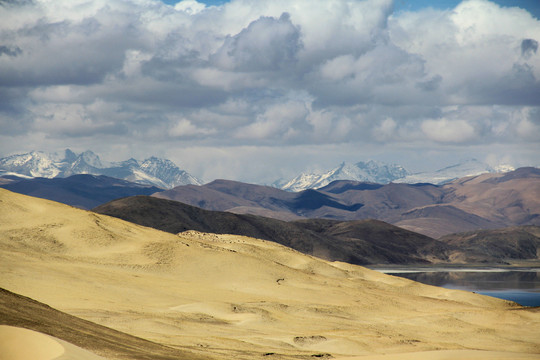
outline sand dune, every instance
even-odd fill
[[[69,359],[86,360],[99,360],[103,358],[81,348],[56,338],[34,331],[16,327],[0,325],[0,348],[1,350],[0,359],[5,360],[65,360]]]
[[[540,339],[536,331],[540,326],[540,310],[522,308],[512,303],[471,293],[427,286],[344,263],[333,263],[307,256],[272,242],[237,236],[186,232],[177,236],[45,200],[37,199],[0,190],[0,287],[32,298],[68,313],[123,332],[192,353],[223,359],[295,359],[331,356],[338,358],[368,359],[374,356],[407,355],[421,354],[424,358],[461,359],[463,354],[472,359],[485,359],[489,354],[509,358],[535,358],[540,354]]]
[[[49,336],[33,331],[21,328],[0,325],[0,348],[2,353],[0,356],[1,359],[24,360],[30,359],[39,360],[52,360],[64,354],[65,350],[60,342]]]
[[[483,351],[475,350],[440,350],[438,351],[412,352],[412,353],[403,354],[380,355],[372,356],[350,357],[336,359],[339,360],[456,360],[454,359],[465,360],[471,359],[478,360],[533,360],[538,359],[538,354],[529,354],[506,352]]]

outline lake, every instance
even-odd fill
[[[513,301],[525,306],[540,306],[540,269],[536,268],[465,268],[423,267],[407,266],[409,267],[397,267],[381,268],[373,267],[372,269],[395,276],[399,276],[426,284],[452,289],[464,290]]]

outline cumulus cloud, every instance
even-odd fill
[[[169,135],[176,137],[190,137],[200,135],[208,135],[216,132],[212,129],[204,128],[199,128],[193,124],[190,120],[183,118],[176,122],[172,128],[169,132]]]
[[[540,109],[536,108],[531,108],[527,107],[513,113],[513,124],[512,128],[521,139],[525,141],[537,141],[540,137]]]
[[[373,134],[377,140],[382,141],[387,141],[392,139],[396,136],[397,124],[392,118],[387,118],[378,123],[380,124],[373,129]]]
[[[445,118],[437,120],[425,120],[420,127],[429,139],[440,142],[450,142],[457,143],[469,141],[475,137],[475,132],[474,127],[464,120],[457,120],[451,121]]]
[[[235,137],[242,139],[254,140],[269,139],[281,139],[287,141],[304,133],[303,129],[305,122],[305,118],[307,114],[307,110],[303,102],[293,101],[283,104],[278,103],[268,107],[265,111],[257,117],[256,121],[239,129]]]
[[[521,8],[499,6],[487,0],[464,0],[452,10],[425,9],[413,12],[392,13],[392,0],[276,0],[270,1],[232,0],[220,6],[207,6],[194,0],[183,0],[172,7],[156,0],[52,0],[2,2],[0,18],[0,116],[2,152],[11,152],[13,144],[25,138],[34,141],[34,148],[53,146],[62,138],[66,147],[96,141],[96,149],[109,146],[103,139],[130,142],[155,153],[166,152],[176,146],[215,146],[228,147],[265,145],[267,149],[289,146],[327,146],[342,155],[338,148],[345,146],[423,149],[424,144],[466,146],[474,142],[485,144],[538,144],[537,124],[535,115],[540,107],[540,56],[538,52],[540,21]],[[18,141],[6,137],[16,135]]]
[[[177,10],[185,12],[190,15],[193,15],[198,13],[202,11],[206,8],[205,4],[197,2],[198,1],[192,0],[184,0],[179,2],[173,7]]]
[[[476,105],[480,103],[498,104],[502,102],[509,104],[524,104],[522,86],[514,86],[524,74],[516,69],[528,68],[528,92],[537,92],[540,88],[540,57],[534,56],[524,59],[523,53],[534,53],[534,41],[523,41],[524,35],[529,39],[539,38],[540,32],[540,22],[524,10],[517,8],[504,8],[486,0],[465,0],[453,10],[444,12],[431,10],[414,13],[406,13],[393,19],[390,24],[390,31],[392,38],[397,45],[409,52],[420,54],[425,63],[426,71],[439,78],[438,84],[447,101],[456,103]],[[527,97],[528,105],[540,105],[540,98],[533,100]]]
[[[230,70],[249,71],[276,71],[294,66],[296,59],[296,55],[301,47],[299,29],[292,24],[289,13],[283,13],[278,19],[270,17],[262,17],[251,23],[237,35],[227,37],[223,45],[212,57],[213,62],[220,68]]]

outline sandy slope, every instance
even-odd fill
[[[507,302],[461,291],[454,291],[427,286],[343,263],[331,263],[307,256],[274,243],[245,237],[188,232],[177,236],[51,202],[0,190],[0,287],[36,299],[58,309],[115,329],[163,344],[224,359],[292,359],[331,355],[337,358],[372,356],[421,352],[424,358],[459,359],[465,354],[472,359],[485,359],[488,350],[509,359],[517,353],[524,358],[539,358],[540,342],[537,331],[540,326],[540,309],[524,309]]]
[[[0,359],[5,360],[65,360],[69,359],[86,360],[99,360],[104,358],[98,356],[81,348],[61,340],[38,332],[16,327],[0,325]]]

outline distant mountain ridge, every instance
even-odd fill
[[[132,182],[168,189],[181,185],[194,184],[199,185],[203,182],[177,166],[172,161],[155,157],[151,157],[141,161],[132,158],[126,161],[106,163],[102,162],[98,155],[89,150],[78,154],[67,148],[63,154],[52,154],[40,151],[34,151],[27,153],[8,156],[0,159],[0,175],[15,175],[23,177],[62,178],[80,174],[103,175]]]
[[[176,234],[189,230],[219,234],[230,234],[247,236],[276,242],[304,253],[331,261],[342,261],[360,265],[377,264],[468,263],[466,264],[497,263],[505,264],[522,260],[537,260],[540,254],[540,226],[526,226],[478,231],[448,235],[438,240],[377,220],[369,219],[365,220],[343,221],[323,219],[307,219],[288,222],[259,216],[206,210],[175,201],[145,196],[133,196],[112,201],[94,208],[94,212],[115,217],[141,225]]]
[[[35,151],[0,158],[0,176],[9,175],[32,178],[38,177],[51,178],[63,178],[79,174],[103,175],[136,183],[150,185],[166,189],[170,189],[182,185],[202,185],[203,181],[181,169],[170,160],[152,156],[144,160],[129,159],[124,161],[114,162],[103,162],[97,154],[89,150],[77,154],[67,148],[63,153],[48,153],[41,151]],[[402,183],[429,183],[437,185],[441,185],[460,178],[488,173],[499,173],[512,171],[515,169],[508,165],[491,166],[475,159],[469,159],[456,164],[431,172],[424,172],[414,173],[397,164],[389,164],[374,160],[362,161],[352,164],[343,162],[338,166],[328,171],[311,173],[303,173],[292,179],[278,179],[269,186],[291,192],[297,192],[309,189],[319,189],[326,186],[335,181],[343,180],[377,184]],[[271,182],[262,181],[267,185]]]
[[[430,183],[438,185],[445,184],[457,179],[489,173],[503,173],[516,170],[512,166],[506,165],[500,165],[496,167],[493,167],[476,159],[469,159],[459,163],[431,172],[422,172],[408,175],[403,178],[394,180],[395,182],[412,183]]]
[[[342,163],[336,168],[321,174],[312,173],[310,174],[304,173],[287,182],[283,185],[278,187],[284,190],[297,192],[308,189],[315,189],[323,187],[337,180],[350,180],[375,183],[386,184],[398,179],[402,179],[411,173],[399,165],[394,164],[390,165],[376,161],[370,160],[366,162],[359,162],[355,164]]]
[[[27,179],[14,176],[6,176],[0,179],[0,187],[18,193],[59,202],[87,210],[112,200],[124,197],[139,195],[149,195],[165,190],[154,186],[135,183],[120,179],[108,177],[103,175],[78,174],[64,178],[58,177],[49,179],[41,177]]]
[[[319,189],[337,180],[348,180],[360,182],[380,184],[399,183],[429,183],[437,185],[441,185],[457,179],[469,176],[475,176],[486,173],[496,173],[514,171],[513,167],[506,165],[496,167],[492,167],[475,159],[469,159],[456,164],[431,172],[412,173],[401,165],[395,164],[386,164],[382,162],[371,160],[364,162],[359,162],[355,164],[342,163],[337,167],[324,173],[303,173],[288,181],[284,180],[278,180],[272,185],[284,190],[296,192],[308,189]]]
[[[293,192],[282,190],[267,186],[256,185],[224,180],[219,180],[200,186],[189,185],[181,186],[152,195],[158,198],[173,200],[210,210],[225,211],[240,214],[250,214],[290,221],[305,218],[319,218],[341,220],[377,219],[435,238],[452,233],[482,229],[490,229],[521,225],[540,225],[540,169],[529,167],[506,173],[490,173],[457,179],[444,185],[435,185],[427,183],[408,184],[404,183],[376,184],[345,180],[337,180],[322,188]]]

